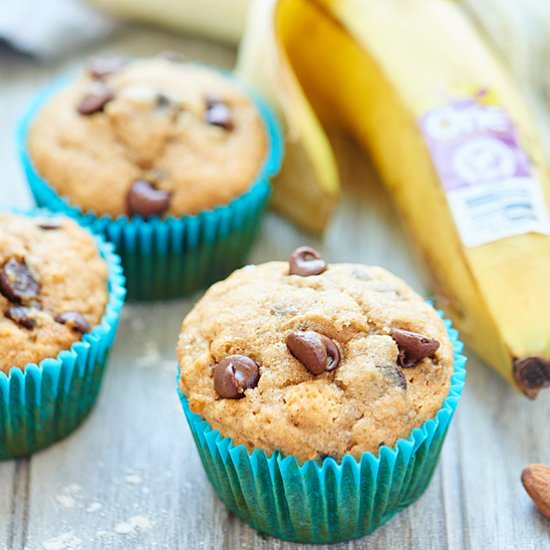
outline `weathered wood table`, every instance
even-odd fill
[[[0,548],[12,550],[167,549],[286,549],[306,547],[263,538],[229,514],[214,495],[206,479],[175,392],[175,344],[181,320],[198,296],[182,302],[127,306],[97,408],[83,426],[68,439],[29,459],[0,463]],[[471,357],[467,387],[431,485],[423,497],[369,537],[335,548],[362,549],[550,549],[550,522],[538,514],[519,483],[521,469],[530,462],[550,462],[550,391],[533,404],[511,390],[496,374]],[[251,256],[251,262],[285,258],[294,247],[305,242],[318,247],[329,261],[356,261],[386,266],[427,295],[426,279],[395,212],[356,144],[343,136],[334,136],[346,189],[332,225],[322,241],[299,232],[276,214],[269,213]],[[97,50],[80,52],[55,65],[42,65],[13,56],[0,58],[0,205],[26,205],[29,199],[18,164],[13,138],[17,119],[36,88],[56,75],[74,67]],[[219,46],[142,29],[125,29],[103,46],[100,51],[142,55],[173,48],[206,62],[231,67],[235,53]]]

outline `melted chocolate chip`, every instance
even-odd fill
[[[440,345],[438,341],[418,333],[396,328],[391,329],[391,335],[397,344],[399,351],[397,362],[400,367],[405,368],[411,368],[416,366],[422,359],[433,356]]]
[[[245,390],[256,387],[260,377],[259,368],[255,361],[248,357],[243,355],[231,355],[226,357],[214,366],[214,388],[220,397],[232,399],[238,399],[244,397]]]
[[[226,130],[230,130],[234,128],[230,107],[223,101],[213,96],[207,96],[206,103],[207,108],[205,112],[205,120],[208,124],[220,127]]]
[[[11,306],[5,313],[5,317],[13,321],[17,324],[27,329],[31,330],[35,327],[37,322],[32,316],[33,311],[32,308],[28,308],[23,306]]]
[[[39,292],[39,285],[24,261],[20,261],[12,258],[6,262],[0,271],[0,293],[11,302],[19,304],[36,298]]]
[[[78,112],[82,115],[87,116],[103,111],[104,107],[114,98],[114,92],[106,83],[97,83],[94,88],[83,97],[77,107]]]
[[[524,394],[531,398],[535,398],[539,390],[550,386],[550,361],[546,361],[538,357],[528,357],[524,358],[517,358],[514,360],[513,375],[518,387],[522,390]]]
[[[407,381],[402,369],[399,365],[391,364],[377,367],[382,373],[387,380],[393,385],[403,390],[407,390]]]
[[[88,70],[90,75],[93,79],[102,80],[121,70],[126,64],[125,59],[114,57],[108,58],[96,58],[91,61]]]
[[[297,360],[301,362],[308,371],[315,375],[317,375],[335,370],[339,366],[341,357],[339,349],[335,343],[329,338],[323,335],[313,331],[296,331],[289,334],[286,339],[286,344],[289,351]]]
[[[44,219],[39,222],[38,225],[39,228],[46,231],[53,230],[57,230],[61,228],[62,228],[63,224],[59,221],[55,219]]]
[[[310,247],[303,246],[297,248],[291,255],[289,259],[289,274],[292,275],[308,276],[321,274],[327,269],[327,265],[316,250]]]
[[[161,215],[169,208],[171,196],[169,192],[157,189],[151,182],[144,180],[136,180],[131,186],[127,196],[127,207],[129,215],[138,215],[144,218],[148,218]]]
[[[401,389],[406,390],[407,388],[407,381],[401,367],[397,366],[395,370],[394,371],[395,381],[396,379],[397,384]]]
[[[156,108],[161,109],[165,109],[169,107],[172,107],[174,104],[171,98],[167,95],[161,92],[158,92],[155,96],[155,104]]]
[[[90,324],[83,315],[77,312],[67,311],[56,316],[55,321],[61,324],[67,325],[70,329],[83,334],[90,332],[91,328]]]

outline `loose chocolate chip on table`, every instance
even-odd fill
[[[0,293],[11,302],[18,304],[36,298],[39,292],[39,284],[34,278],[24,260],[22,261],[12,258],[6,262],[0,271]]]
[[[433,356],[441,344],[436,340],[414,332],[396,328],[391,328],[391,335],[397,344],[399,351],[397,362],[400,367],[405,368],[410,368],[415,367],[422,359]]]
[[[147,218],[163,214],[169,208],[171,196],[169,192],[158,189],[151,182],[144,180],[138,180],[133,182],[127,196],[127,207],[129,215],[138,215]]]
[[[315,249],[305,246],[303,246],[296,249],[291,255],[289,259],[289,274],[292,275],[308,276],[322,274],[327,268],[326,263]]]
[[[296,331],[289,334],[286,339],[286,344],[289,351],[297,360],[301,362],[308,371],[315,375],[317,375],[335,370],[339,366],[341,358],[339,348],[331,339],[326,336],[313,331]]]
[[[67,325],[70,329],[83,334],[90,332],[91,328],[90,324],[83,315],[77,312],[67,311],[56,316],[55,321],[61,324]]]
[[[100,83],[98,82],[90,92],[89,92],[83,97],[78,105],[77,109],[80,114],[86,116],[94,114],[103,111],[106,104],[114,98],[114,93],[110,86],[104,83]]]
[[[513,375],[517,385],[522,390],[524,394],[531,398],[535,398],[539,390],[550,386],[550,362],[538,357],[527,357],[525,358],[517,358],[514,360]]]
[[[17,324],[27,329],[32,330],[36,325],[36,319],[32,318],[32,309],[22,306],[11,306],[5,313],[5,317],[13,321]]]
[[[206,96],[206,104],[205,119],[207,123],[220,127],[226,130],[230,130],[233,129],[233,122],[230,107],[224,102],[214,96]]]
[[[116,57],[112,57],[108,58],[96,58],[91,61],[88,69],[91,77],[98,80],[102,80],[121,70],[126,65],[126,61],[124,59]]]
[[[214,388],[220,397],[232,399],[238,399],[244,397],[245,390],[256,387],[260,378],[259,368],[255,361],[249,357],[242,355],[231,355],[226,357],[214,366]]]

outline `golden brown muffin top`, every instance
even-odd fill
[[[267,145],[266,130],[254,104],[235,85],[212,69],[192,64],[173,61],[161,57],[116,64],[115,60],[98,60],[75,82],[54,95],[36,117],[31,126],[28,137],[29,152],[36,169],[58,193],[83,210],[116,217],[125,214],[149,216],[170,214],[177,216],[196,213],[228,202],[247,191],[256,178],[266,157]]]
[[[402,281],[381,268],[350,264],[330,264],[324,272],[322,259],[311,275],[302,269],[302,275],[289,273],[289,263],[275,262],[239,269],[227,279],[212,286],[183,322],[177,350],[181,373],[180,385],[193,411],[206,419],[212,427],[249,449],[260,448],[269,453],[275,450],[302,460],[331,456],[338,459],[348,452],[358,458],[365,451],[376,452],[382,444],[390,446],[435,415],[448,393],[453,369],[453,350],[444,325],[433,308]]]
[[[0,371],[7,373],[13,367],[23,368],[29,363],[37,363],[46,358],[55,358],[60,351],[67,349],[100,322],[108,300],[107,265],[99,254],[96,243],[92,236],[72,221],[63,217],[39,218],[0,213]]]

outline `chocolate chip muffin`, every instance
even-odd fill
[[[57,93],[35,117],[28,135],[28,149],[35,169],[58,193],[83,211],[114,217],[138,215],[147,218],[172,214],[178,217],[203,211],[228,202],[247,191],[256,178],[267,155],[268,140],[264,124],[253,102],[231,82],[215,71],[199,65],[159,57],[128,62],[114,59],[96,60],[77,81]]]
[[[377,452],[381,445],[391,446],[436,414],[448,394],[453,367],[453,350],[444,325],[433,308],[399,279],[381,268],[350,264],[326,264],[315,250],[302,247],[291,256],[289,263],[277,262],[245,267],[211,288],[184,321],[178,345],[178,355],[181,377],[180,386],[192,410],[236,444],[244,444],[249,449],[259,448],[268,453],[277,450],[300,460],[319,459],[329,456],[339,459],[348,453],[358,458],[366,451]]]
[[[100,322],[108,299],[107,276],[107,265],[100,256],[94,238],[74,222],[64,217],[35,218],[0,212],[0,371],[7,373],[14,367],[22,369],[30,363],[38,363],[44,358],[57,356],[59,352],[67,349]]]

